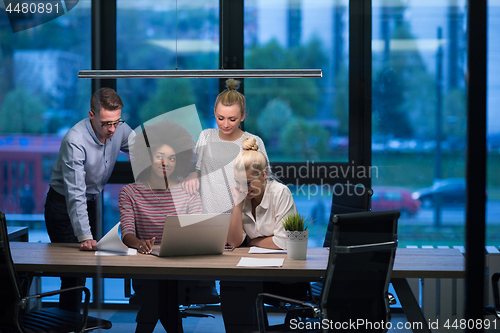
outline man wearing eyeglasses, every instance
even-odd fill
[[[128,153],[128,138],[132,130],[128,125],[119,126],[125,122],[120,118],[123,104],[118,94],[112,88],[102,88],[92,95],[89,117],[79,122],[67,132],[61,143],[58,158],[54,165],[45,207],[45,220],[47,229],[51,242],[64,243],[80,243],[80,250],[97,250],[97,242],[94,237],[99,216],[99,211],[96,204],[96,198],[102,190],[110,176],[118,156],[120,150]],[[81,302],[81,292],[77,293],[64,293],[60,295],[59,308],[74,311],[79,310]],[[85,284],[85,278],[61,278],[61,289]]]

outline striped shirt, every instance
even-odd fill
[[[141,182],[125,185],[120,191],[119,198],[119,207],[122,239],[127,234],[133,234],[138,238],[142,240],[150,239],[155,237],[155,244],[160,244],[163,232],[163,228],[165,221],[167,215],[197,214],[203,212],[199,194],[189,195],[179,184],[168,191],[153,191],[147,186]]]

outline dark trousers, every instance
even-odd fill
[[[264,291],[263,282],[253,281],[220,281],[221,310],[225,327],[226,333],[241,333],[258,331],[256,315],[255,301],[258,294]]]
[[[258,294],[263,292],[275,294],[296,299],[304,300],[308,299],[309,289],[309,282],[288,283],[284,283],[268,281],[220,281],[221,310],[225,327],[226,333],[234,333],[253,332],[258,331],[255,301]]]
[[[79,243],[74,233],[68,213],[65,197],[50,188],[47,195],[44,214],[47,231],[52,243]],[[80,312],[82,292],[65,292],[60,295],[58,308],[76,312]],[[95,201],[87,201],[87,210],[92,234],[96,235],[96,227],[99,216]],[[61,289],[85,285],[85,278],[61,277]]]
[[[152,333],[159,319],[166,332],[183,332],[182,323],[182,319],[179,312],[177,297],[177,281],[132,279],[132,284],[135,293],[134,296],[138,297],[141,302],[141,306],[137,314],[136,319],[137,325],[135,333]]]

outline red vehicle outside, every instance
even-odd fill
[[[51,177],[53,165],[57,158],[62,137],[54,135],[30,135],[4,134],[0,136],[0,211],[9,214],[43,214],[45,199],[49,187],[48,184]]]
[[[412,199],[411,192],[403,188],[393,187],[374,187],[373,189],[374,193],[371,200],[371,206],[373,211],[390,210],[399,210],[402,217],[412,217],[420,210],[420,201]]]

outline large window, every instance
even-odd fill
[[[324,182],[319,179],[317,163],[348,162],[349,144],[349,83],[348,68],[349,8],[347,0],[325,1],[298,1],[294,0],[272,1],[245,1],[244,14],[244,67],[248,69],[292,68],[321,68],[323,78],[279,79],[245,79],[245,94],[247,101],[248,116],[245,120],[245,130],[260,136],[264,141],[271,163],[280,163],[273,171],[290,187],[299,213],[314,221],[310,226],[309,246],[322,246],[324,239],[330,210],[333,188],[324,177]]]
[[[177,68],[181,70],[194,69],[217,69],[219,57],[219,5],[217,0],[181,2],[166,1],[153,0],[145,1],[135,1],[117,0],[117,69],[129,69],[172,70]],[[218,79],[132,79],[128,80],[117,80],[117,90],[122,97],[125,105],[124,116],[133,129],[142,123],[163,113],[193,104],[197,107],[204,128],[213,127],[213,106],[218,92]]]
[[[177,9],[175,2],[153,0],[149,1],[133,1],[117,0],[117,69],[148,69],[152,70],[165,69],[217,69],[219,53],[219,3],[215,0],[179,3]],[[215,119],[213,115],[213,106],[219,92],[218,79],[131,79],[129,80],[117,80],[117,91],[124,101],[123,117],[133,129],[152,118],[173,110],[190,105],[195,103],[203,129],[215,127]],[[120,189],[126,184],[107,184],[103,192],[104,214],[104,233],[108,232],[119,220],[118,197]],[[123,296],[123,279],[104,279],[104,302],[129,302]],[[122,155],[119,160],[126,160],[128,156]]]
[[[53,166],[56,159],[62,137],[69,129],[88,114],[91,92],[90,81],[77,80],[78,70],[91,67],[90,43],[91,39],[90,21],[91,23],[90,0],[81,0],[76,7],[52,21],[26,30],[13,33],[3,3],[0,4],[0,183],[0,211],[5,212],[9,225],[29,226],[29,241],[49,242],[43,217],[44,205]],[[60,288],[60,279],[43,277],[42,282],[42,291],[53,290]],[[88,278],[87,285],[91,288],[92,280]],[[53,300],[57,301],[58,296],[53,296]],[[25,24],[31,24],[29,20]]]
[[[13,33],[3,3],[1,4],[0,27],[0,95],[0,210],[6,213],[8,222],[15,224],[30,225],[30,239],[48,241],[43,218],[44,204],[53,165],[58,153],[60,142],[66,131],[87,115],[89,109],[90,91],[90,82],[77,79],[78,69],[90,68],[90,1],[84,0],[65,14],[54,20],[30,29]],[[29,19],[25,24],[30,25]]]
[[[464,234],[466,111],[467,99],[465,81],[467,49],[466,44],[466,12],[465,1],[402,1],[374,0],[373,4],[372,21],[373,32],[372,37],[372,164],[378,167],[379,175],[372,182],[376,195],[373,199],[373,209],[397,208],[403,213],[398,230],[401,245],[463,245]],[[389,198],[389,193],[399,194]]]
[[[349,131],[348,116],[348,0],[324,1],[299,1],[295,0],[271,1],[245,1],[244,32],[245,69],[295,68],[322,68],[323,78],[281,79],[250,79],[245,81],[245,92],[249,114],[245,121],[245,129],[260,136],[266,144],[267,151],[272,162],[346,162],[348,158]]]

